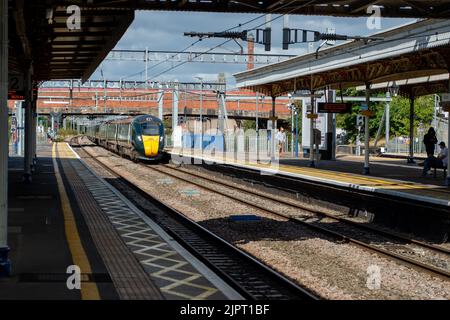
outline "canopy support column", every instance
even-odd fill
[[[447,143],[446,147],[450,149],[450,109],[447,114],[448,115],[447,122],[447,128],[448,134],[447,139]],[[450,159],[447,159],[447,173],[446,182],[446,186],[450,187]],[[449,81],[449,93],[450,91],[450,79]]]
[[[315,103],[315,95],[314,97],[315,91],[311,90],[311,102],[310,121],[310,162],[309,166],[313,168],[315,167],[315,163],[314,146],[314,129],[315,121],[314,117],[315,109],[314,105]]]
[[[450,187],[450,162],[448,158],[447,161],[447,173],[446,182],[446,186]],[[447,125],[448,131],[447,148],[449,148],[450,146],[450,110],[448,113],[448,127]]]
[[[409,147],[409,155],[407,159],[407,163],[411,164],[415,164],[414,157],[414,115],[415,111],[414,108],[415,98],[414,96],[411,92],[409,97],[410,103],[410,118],[409,139],[410,142]]]
[[[159,84],[158,89],[159,87],[158,100],[158,115],[159,119],[163,120],[163,115],[164,97],[164,92],[163,88],[161,84]]]
[[[33,120],[32,111],[32,96],[31,73],[31,67],[28,67],[25,78],[25,86],[26,90],[25,103],[25,139],[24,166],[23,181],[26,183],[30,183],[32,179],[31,177],[32,161],[32,124]]]
[[[388,145],[390,137],[390,111],[391,97],[389,91],[386,95],[388,98],[386,102],[385,109],[385,144],[386,152],[388,152]]]
[[[364,165],[363,174],[368,175],[370,174],[370,136],[369,123],[370,117],[368,112],[365,116],[365,149],[364,153],[365,157]],[[370,111],[370,84],[366,82],[366,97],[367,111]]]
[[[276,110],[275,111],[276,105],[276,96],[272,96],[272,107],[271,118],[272,122],[271,135],[271,160],[272,162],[275,161],[276,149],[277,151],[275,135],[277,129]]]
[[[256,139],[256,161],[259,162],[259,124],[258,126],[259,120],[259,116],[258,118],[259,110],[259,99],[260,99],[258,91],[256,91],[255,98],[256,98],[255,105],[256,110],[255,111],[255,121]]]
[[[179,95],[178,86],[177,86],[173,89],[172,96],[172,130],[174,130],[177,128],[178,124],[178,111]]]
[[[8,207],[7,203],[8,199],[8,134],[8,50],[8,0],[0,0],[0,107],[0,193],[0,277],[10,275],[11,269],[10,261],[8,258],[9,248],[7,244],[7,221]]]
[[[37,162],[37,101],[33,99],[32,104],[32,125],[31,123],[32,129],[31,131],[32,135],[32,170],[34,173]]]

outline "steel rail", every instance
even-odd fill
[[[113,175],[121,179],[129,188],[142,196],[166,212],[176,220],[181,221],[181,224],[197,233],[207,237],[218,246],[222,249],[219,252],[226,250],[232,253],[239,259],[243,260],[254,268],[256,276],[263,274],[274,282],[277,282],[284,291],[289,291],[293,293],[297,299],[316,300],[320,299],[320,297],[312,293],[307,289],[300,286],[247,253],[187,217],[180,212],[155,198],[113,169],[107,166],[101,161],[94,156],[78,141],[77,144],[91,159]],[[192,244],[179,234],[180,230],[168,230],[173,237],[187,249],[219,275],[231,286],[246,298],[256,300],[258,295],[250,291],[237,281],[224,270],[222,265],[212,262],[204,257],[204,253],[197,250]],[[259,283],[262,281],[258,280],[255,282]],[[255,291],[260,290],[256,288]]]
[[[297,218],[290,216],[257,204],[253,202],[239,198],[213,188],[208,187],[202,184],[156,168],[152,166],[145,165],[140,163],[140,165],[146,168],[149,168],[162,174],[168,175],[174,178],[196,186],[205,190],[224,196],[228,198],[245,204],[273,215],[287,219],[295,223],[298,223],[310,228],[346,242],[351,243],[358,246],[396,260],[401,263],[408,265],[418,270],[427,272],[428,273],[437,276],[446,280],[450,280],[450,272],[424,263],[400,254],[392,252],[342,234]],[[221,185],[221,182],[214,180],[214,183]],[[173,171],[178,169],[171,168]],[[254,194],[253,194],[255,196],[259,196]]]

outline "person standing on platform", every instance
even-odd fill
[[[430,127],[427,134],[426,133],[423,140],[423,144],[424,142],[426,149],[428,159],[429,158],[434,156],[435,149],[435,145],[436,145],[438,141],[436,135],[435,129],[432,127]]]
[[[278,144],[279,154],[281,154],[283,150],[283,147],[285,143],[286,139],[286,135],[283,127],[281,127],[276,136],[276,139]]]

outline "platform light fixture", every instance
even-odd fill
[[[395,97],[397,96],[399,91],[399,87],[396,83],[395,80],[388,88],[388,90],[390,94],[391,97]]]

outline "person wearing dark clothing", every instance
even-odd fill
[[[425,177],[428,173],[428,171],[432,168],[448,168],[449,160],[448,162],[449,156],[449,150],[444,142],[440,142],[439,147],[440,145],[440,151],[437,157],[432,156],[427,158],[424,163],[423,176]]]
[[[430,127],[427,134],[426,133],[423,140],[423,144],[424,142],[426,148],[427,156],[430,157],[434,156],[435,146],[436,145],[438,141],[437,140],[436,134],[434,128]]]

